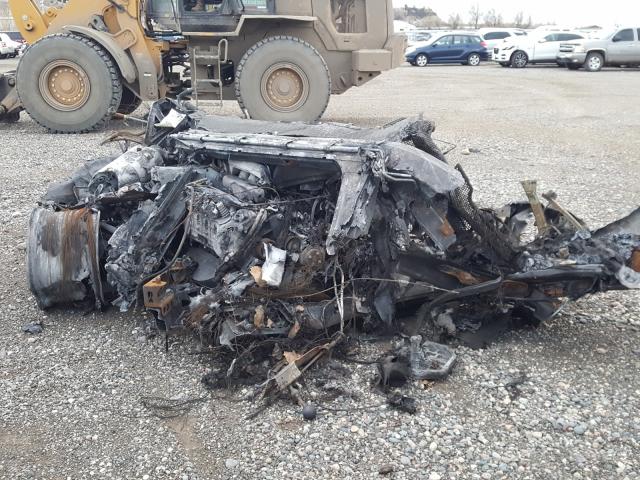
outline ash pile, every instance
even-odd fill
[[[593,232],[551,193],[537,194],[535,182],[523,182],[527,200],[514,202],[498,210],[481,209],[473,202],[473,188],[461,167],[450,167],[430,136],[434,125],[422,119],[405,119],[379,129],[362,129],[340,124],[289,124],[204,116],[172,101],[164,100],[153,105],[146,130],[120,157],[89,160],[69,180],[53,185],[31,215],[28,249],[29,284],[40,308],[91,302],[100,310],[111,304],[123,311],[139,307],[153,312],[157,328],[163,331],[192,330],[204,345],[226,349],[229,367],[220,375],[237,378],[268,359],[263,390],[283,391],[295,383],[302,373],[356,332],[404,334],[406,343],[380,361],[381,383],[402,375],[413,378],[443,378],[453,367],[451,351],[436,344],[457,338],[472,343],[499,325],[536,324],[554,316],[565,303],[593,293],[640,287],[640,211]],[[405,367],[391,365],[401,356]]]

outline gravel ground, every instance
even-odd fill
[[[86,159],[116,150],[98,145],[106,133],[69,136],[47,135],[24,115],[18,125],[0,125],[0,251],[0,479],[108,478],[167,479],[339,478],[370,479],[388,470],[387,479],[554,479],[558,478],[633,479],[640,477],[640,294],[616,293],[585,299],[537,329],[509,333],[485,351],[458,347],[459,364],[450,379],[433,385],[411,385],[402,392],[417,399],[419,410],[415,416],[388,410],[370,384],[376,370],[373,365],[331,364],[309,375],[304,395],[324,407],[315,422],[303,422],[299,408],[283,400],[253,420],[244,420],[255,408],[246,398],[250,391],[218,392],[195,405],[188,415],[161,420],[141,405],[141,398],[151,396],[191,400],[209,395],[199,381],[211,367],[190,338],[174,338],[167,354],[162,339],[146,339],[140,314],[85,314],[68,310],[39,311],[27,287],[25,276],[25,237],[29,212],[49,182],[65,176]],[[596,75],[553,68],[504,69],[491,66],[472,68],[446,66],[423,69],[404,67],[332,100],[325,119],[370,125],[421,112],[438,123],[437,139],[458,145],[448,159],[462,163],[475,184],[478,202],[491,207],[522,196],[518,180],[537,178],[544,189],[555,188],[561,201],[595,227],[626,214],[640,203],[638,172],[640,110],[629,106],[639,105],[638,70],[608,70]],[[22,324],[42,320],[45,331],[34,337],[21,332]],[[386,345],[361,344],[360,358],[373,358]],[[516,389],[507,385],[524,374],[525,382]],[[237,115],[237,106],[228,103],[222,111]]]

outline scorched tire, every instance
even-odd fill
[[[75,34],[54,34],[43,38],[29,47],[20,60],[17,71],[17,92],[23,107],[34,121],[52,132],[61,133],[85,132],[101,128],[119,108],[122,97],[122,84],[118,68],[107,52],[100,46],[91,40]]]
[[[123,87],[122,96],[120,104],[118,108],[117,113],[128,115],[134,112],[139,108],[143,101],[137,96],[127,87]]]
[[[240,61],[236,72],[235,91],[240,107],[248,112],[251,118],[262,120],[293,121],[314,121],[320,118],[326,109],[329,101],[331,90],[331,77],[325,61],[316,49],[308,43],[298,38],[287,36],[274,36],[258,42],[247,51]]]

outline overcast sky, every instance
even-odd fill
[[[636,22],[640,24],[640,0],[608,0],[604,1],[586,0],[482,0],[478,2],[471,0],[394,0],[394,6],[426,6],[432,8],[445,22],[451,14],[460,13],[464,20],[468,21],[469,17],[468,13],[472,5],[479,3],[481,12],[493,8],[504,17],[505,21],[512,21],[516,14],[522,10],[525,14],[525,19],[530,14],[536,23],[555,23],[569,26],[602,25],[610,25]]]

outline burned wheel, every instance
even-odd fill
[[[142,100],[137,96],[128,87],[124,87],[122,92],[122,96],[120,104],[118,108],[117,113],[128,115],[136,111],[141,104],[142,104]]]
[[[21,58],[17,71],[17,92],[24,108],[36,122],[54,132],[67,133],[90,131],[101,127],[119,107],[122,97],[122,84],[118,70],[112,58],[98,45],[89,39],[73,34],[57,34],[44,37],[29,48]]]
[[[278,36],[265,39],[249,49],[240,61],[236,74],[236,95],[241,108],[246,109],[251,118],[264,120],[305,121],[314,121],[321,117],[327,107],[331,90],[331,80],[327,65],[316,49],[306,42],[294,37]]]

